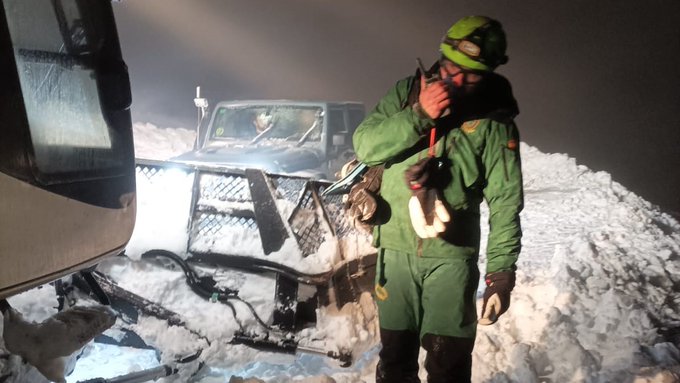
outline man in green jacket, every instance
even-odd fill
[[[418,354],[420,345],[427,350],[426,367],[429,382],[470,382],[472,356],[477,324],[476,295],[480,274],[477,263],[480,243],[480,203],[485,199],[489,207],[489,227],[484,302],[479,324],[491,324],[508,309],[511,291],[515,282],[515,266],[521,247],[521,231],[519,214],[523,206],[523,195],[518,130],[513,120],[518,111],[509,82],[493,70],[507,61],[505,35],[500,23],[487,17],[473,16],[461,19],[450,28],[440,45],[441,57],[430,70],[398,81],[356,130],[352,140],[358,159],[368,165],[384,167],[374,230],[374,245],[379,248],[375,295],[379,311],[382,348],[376,374],[376,382],[418,382]]]

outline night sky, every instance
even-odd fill
[[[586,0],[463,1],[349,0],[242,0],[238,1],[178,0],[127,0],[114,4],[124,57],[130,69],[133,95],[133,120],[165,127],[194,128],[197,114],[192,102],[197,84],[211,101],[258,98],[348,100],[363,101],[369,111],[397,80],[415,72],[415,57],[429,64],[438,57],[439,40],[452,23],[464,16],[480,13],[501,20],[508,37],[510,62],[497,71],[510,79],[522,113],[517,119],[523,141],[545,152],[567,153],[591,169],[608,171],[616,181],[677,217],[680,204],[680,1]]]

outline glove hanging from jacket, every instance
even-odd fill
[[[450,216],[445,206],[439,197],[439,191],[432,185],[434,176],[438,169],[438,160],[431,156],[429,156],[420,160],[415,164],[408,168],[405,173],[406,182],[412,192],[412,196],[409,201],[409,212],[413,228],[418,236],[422,238],[433,238],[445,231],[446,225],[450,220]]]
[[[382,180],[383,166],[377,166],[375,167],[370,167],[363,176],[361,181],[354,185],[344,200],[347,218],[353,227],[368,233],[372,233],[372,228],[376,223],[380,188]]]
[[[510,303],[510,294],[515,284],[515,271],[502,271],[493,273],[487,274],[485,280],[487,287],[484,293],[483,300],[482,315],[478,322],[481,325],[490,325],[496,322],[499,316],[508,310]]]

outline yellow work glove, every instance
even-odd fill
[[[451,219],[450,215],[446,207],[440,198],[438,190],[432,186],[434,176],[437,170],[437,159],[433,157],[428,157],[418,161],[418,162],[407,169],[405,173],[406,182],[412,193],[412,196],[409,201],[408,207],[412,225],[417,235],[422,238],[434,238],[446,230],[446,225]]]

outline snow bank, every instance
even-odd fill
[[[610,382],[629,381],[637,375],[643,381],[664,381],[664,368],[676,368],[680,361],[678,348],[662,336],[663,330],[680,326],[680,224],[616,182],[606,172],[592,172],[566,155],[541,153],[536,149],[522,144],[526,205],[521,217],[524,233],[522,254],[518,266],[518,281],[510,311],[496,326],[480,327],[475,353],[474,381],[497,382]],[[650,379],[648,367],[662,367]]]
[[[133,123],[133,130],[135,145],[135,154],[136,158],[163,160],[192,150],[194,145],[196,135],[195,130],[191,130],[182,128],[162,128],[150,123]]]

